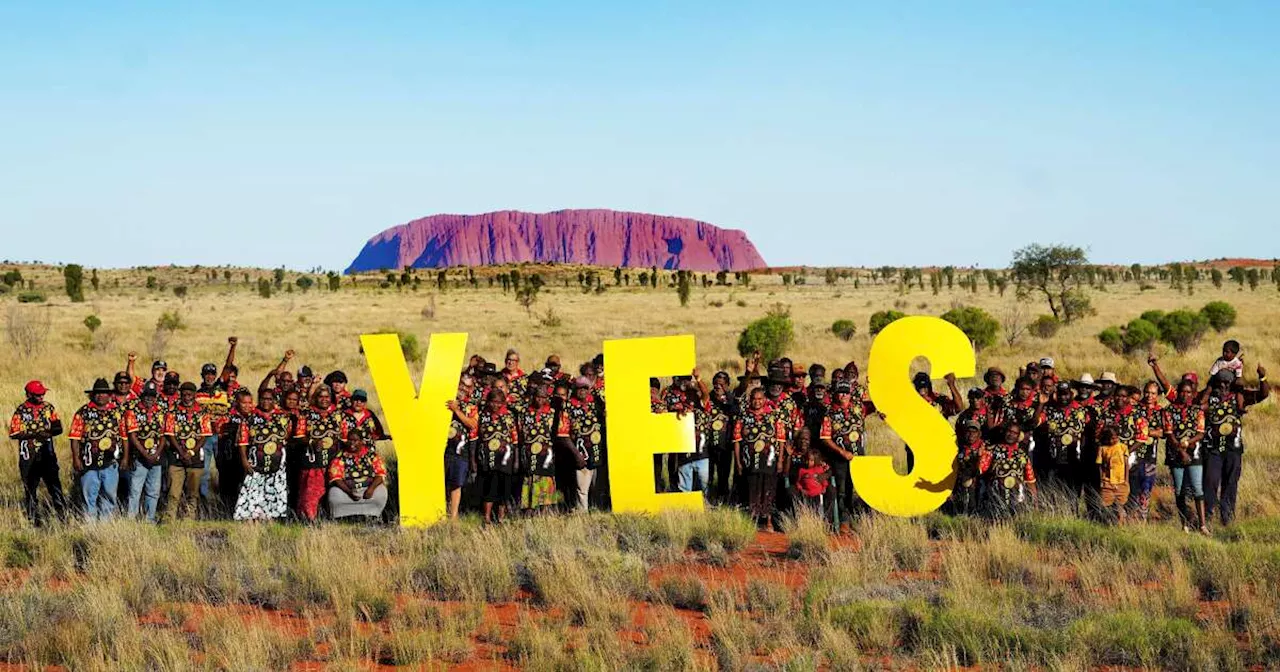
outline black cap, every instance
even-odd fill
[[[181,379],[178,373],[170,371],[166,373],[164,380],[165,384],[172,383],[179,383]]]
[[[917,388],[922,387],[927,387],[931,386],[931,380],[930,375],[922,371],[916,373],[913,378],[913,383]]]
[[[351,399],[354,401],[368,401],[368,396],[366,391],[362,389],[357,389],[352,392]]]
[[[661,384],[658,378],[654,377],[650,377],[649,381],[649,385],[651,389],[657,389],[661,388]]]
[[[158,391],[154,388],[146,388],[141,392],[140,397],[151,397],[153,398],[158,396]]]
[[[131,377],[127,373],[122,371],[115,374],[114,379],[117,382],[131,382]]]
[[[303,365],[298,371],[298,378],[311,377],[315,377],[312,370],[308,365]]]
[[[331,385],[336,382],[344,384],[348,382],[346,374],[342,371],[333,371],[324,378],[324,384]]]
[[[834,391],[837,393],[852,393],[852,386],[847,382],[841,381],[834,386]]]
[[[188,381],[181,384],[179,388],[180,391],[185,391],[196,392],[198,389],[196,385],[192,382]]]
[[[151,369],[154,370],[158,368],[163,368],[168,369],[167,363],[163,360],[157,360],[153,362]]]
[[[202,366],[201,371],[201,375],[217,375],[218,370],[215,364],[211,363],[207,363]]]

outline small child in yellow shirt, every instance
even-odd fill
[[[1118,440],[1116,433],[1111,427],[1105,427],[1099,433],[1099,447],[1097,460],[1101,479],[1101,504],[1109,519],[1117,521],[1121,524],[1125,523],[1125,507],[1128,499],[1129,487],[1128,479],[1129,463],[1129,447]]]

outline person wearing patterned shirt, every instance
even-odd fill
[[[98,378],[90,390],[86,390],[90,401],[75,412],[68,435],[71,445],[73,469],[79,480],[84,501],[86,517],[91,520],[101,520],[113,515],[117,507],[117,494],[119,479],[119,462],[127,458],[129,429],[124,411],[112,401],[112,386],[103,378]]]
[[[478,406],[473,402],[475,381],[471,375],[464,373],[460,378],[456,398],[445,404],[452,414],[444,456],[444,464],[448,514],[451,519],[456,519],[459,511],[463,487],[467,484],[469,475],[477,473],[475,450],[475,444],[478,434]]]
[[[561,494],[556,490],[555,481],[556,466],[554,461],[555,453],[553,443],[556,413],[551,404],[549,390],[542,381],[541,376],[537,376],[536,382],[531,382],[529,389],[534,399],[519,415],[521,462],[525,475],[522,490],[521,502],[524,509],[531,512],[548,511],[561,502]]]
[[[576,464],[575,483],[577,510],[586,512],[601,458],[601,448],[603,440],[602,410],[599,402],[592,394],[592,380],[580,376],[574,383],[573,395],[566,404],[561,416],[559,434],[561,439],[569,442],[573,459]]]
[[[739,412],[737,403],[730,391],[730,377],[727,372],[719,371],[713,376],[712,387],[709,393],[708,432],[707,436],[710,468],[709,480],[712,484],[715,499],[722,503],[728,503],[731,491],[731,480],[734,459],[732,441],[732,424]]]
[[[1266,399],[1270,395],[1265,368],[1260,365],[1256,368],[1260,386],[1255,390],[1246,389],[1239,385],[1237,376],[1231,368],[1221,368],[1213,374],[1208,392],[1203,395],[1202,405],[1205,411],[1206,423],[1204,479],[1206,520],[1211,520],[1217,512],[1224,527],[1233,521],[1244,448],[1243,421],[1249,407]]]
[[[17,443],[19,472],[24,488],[23,510],[29,521],[38,528],[44,521],[43,509],[38,502],[38,486],[43,482],[50,500],[50,504],[58,518],[64,520],[66,515],[66,502],[59,474],[59,467],[53,439],[63,433],[62,423],[53,405],[45,402],[44,398],[48,390],[40,381],[32,380],[24,386],[25,401],[17,407],[9,423],[9,438]]]
[[[1002,439],[979,458],[979,472],[984,480],[986,514],[993,518],[1002,518],[1017,515],[1026,498],[1025,491],[1036,497],[1036,477],[1023,438],[1023,429],[1017,422],[1009,421],[1001,429]]]
[[[985,384],[984,393],[989,397],[1003,397],[1007,396],[1007,392],[1003,386],[1007,378],[1003,370],[997,367],[991,367],[983,374],[983,380]]]
[[[331,462],[328,468],[328,479],[330,486],[328,497],[329,510],[335,519],[358,517],[371,520],[379,520],[388,500],[388,493],[385,484],[387,473],[384,463],[372,445],[367,443],[363,436],[357,435],[345,444],[344,448]]]
[[[524,404],[528,381],[528,377],[520,367],[520,354],[514,349],[510,349],[505,353],[504,366],[500,376],[506,381],[508,388],[508,403]]]
[[[203,460],[199,489],[202,500],[208,501],[210,484],[218,449],[218,442],[230,411],[232,395],[237,392],[239,385],[234,379],[234,355],[237,339],[231,336],[228,340],[230,344],[227,360],[220,375],[217,366],[211,362],[203,365],[201,369],[201,382],[197,390],[196,402],[210,419],[213,435],[207,438],[201,449]]]
[[[1163,420],[1166,445],[1165,461],[1171,472],[1176,500],[1184,531],[1197,529],[1203,533],[1208,534],[1207,519],[1204,514],[1203,457],[1201,453],[1201,442],[1205,436],[1205,412],[1196,401],[1196,390],[1193,383],[1184,379],[1178,386],[1178,399],[1164,409]],[[1189,495],[1194,499],[1194,512],[1188,505],[1187,499]]]
[[[1032,454],[1033,466],[1039,481],[1050,494],[1060,494],[1069,504],[1072,511],[1076,510],[1083,480],[1081,456],[1090,420],[1088,412],[1077,402],[1070,383],[1063,381],[1056,384],[1053,398],[1043,406],[1044,421],[1036,428],[1038,450]]]
[[[334,403],[340,411],[346,412],[351,406],[352,396],[352,392],[347,389],[348,379],[344,371],[339,370],[335,370],[326,375],[322,382],[329,387],[334,398]]]
[[[832,470],[832,482],[835,488],[833,503],[836,522],[841,530],[845,529],[847,520],[863,513],[864,505],[853,486],[848,463],[856,456],[865,454],[864,441],[866,404],[853,396],[854,387],[848,382],[840,382],[834,386],[834,398],[823,417],[819,432],[820,448]]]
[[[706,496],[710,487],[710,473],[709,458],[712,442],[716,440],[719,433],[724,433],[725,426],[718,430],[713,427],[716,415],[709,398],[709,392],[698,371],[695,367],[685,389],[685,398],[683,406],[683,413],[692,413],[695,427],[695,446],[691,453],[671,455],[678,463],[677,481],[679,492],[692,492],[695,488]]]
[[[347,424],[346,431],[348,438],[359,436],[367,446],[376,446],[376,442],[392,438],[384,432],[381,422],[375,414],[367,408],[368,398],[367,392],[362,389],[356,389],[351,394],[347,408],[342,417],[343,422]]]
[[[319,515],[319,503],[325,496],[328,466],[341,450],[346,437],[347,424],[342,421],[341,415],[333,403],[332,393],[325,384],[314,384],[309,406],[299,413],[294,436],[304,443],[298,472],[296,504],[296,512],[299,519],[308,522],[315,521]]]
[[[176,372],[170,371],[166,373],[164,381],[160,387],[157,396],[157,402],[161,410],[166,410],[171,406],[176,404],[179,399],[179,389],[181,382],[180,375]]]
[[[249,390],[242,388],[235,393],[233,409],[226,416],[219,433],[219,443],[216,458],[216,468],[218,476],[218,493],[223,515],[231,515],[235,510],[242,483],[247,473],[244,467],[245,463],[240,454],[239,442],[243,428],[256,411],[252,394]]]
[[[293,425],[291,416],[276,406],[275,390],[267,387],[259,398],[259,406],[240,423],[237,447],[245,475],[236,503],[233,517],[237,520],[268,520],[281,518],[288,514],[288,502],[285,445],[292,433]]]
[[[772,515],[778,477],[784,468],[784,449],[787,431],[783,419],[766,406],[764,390],[757,388],[752,390],[748,399],[748,407],[735,422],[733,436],[738,473],[744,475],[747,481],[748,503],[749,512],[758,525],[767,531],[772,531]]]
[[[798,471],[803,465],[803,455],[797,448],[797,441],[802,438],[803,417],[793,397],[788,393],[792,381],[786,365],[779,363],[771,363],[768,369],[768,375],[765,381],[766,406],[782,421],[785,431],[785,438],[780,448],[781,471],[776,483],[777,490],[775,494],[773,504],[779,518],[774,525],[781,523],[780,517],[794,512],[794,504],[792,494],[792,485],[798,476]]]
[[[133,379],[126,371],[116,372],[113,381],[113,389],[112,402],[122,407],[126,408],[131,406],[136,403],[139,397],[139,393],[134,391],[133,387]]]
[[[1099,451],[1104,444],[1100,438],[1101,430],[1109,428],[1116,434],[1116,440],[1125,445],[1138,483],[1134,484],[1126,477],[1125,485],[1133,491],[1126,497],[1140,500],[1132,506],[1139,511],[1139,517],[1144,518],[1140,509],[1149,508],[1149,497],[1155,478],[1155,468],[1150,469],[1149,478],[1147,465],[1156,459],[1155,443],[1150,434],[1146,412],[1141,409],[1141,393],[1130,385],[1117,386],[1108,403],[1097,408],[1095,445]]]
[[[666,394],[664,394],[660,380],[654,376],[649,379],[650,397],[650,413],[658,414],[667,412]],[[654,453],[653,458],[653,473],[656,493],[661,493],[666,490],[664,482],[664,465],[667,461],[668,455],[664,453]]]
[[[149,522],[156,522],[163,471],[162,459],[165,445],[164,434],[167,410],[161,404],[155,389],[148,387],[141,394],[138,404],[124,411],[127,419],[129,448],[128,455],[121,463],[122,473],[129,474],[128,500],[126,506],[127,515],[131,519],[136,518],[145,500],[145,515]]]
[[[968,406],[957,415],[955,423],[957,435],[963,430],[964,426],[975,421],[982,430],[984,440],[988,440],[994,417],[990,406],[988,397],[982,388],[972,387],[967,394]]]
[[[518,474],[520,469],[519,434],[518,420],[509,407],[506,395],[496,387],[487,394],[485,407],[479,411],[476,453],[476,458],[483,497],[483,521],[488,524],[502,521],[505,517],[508,503],[519,494]]]
[[[1146,440],[1141,443],[1130,444],[1132,466],[1129,475],[1130,491],[1128,505],[1130,518],[1145,522],[1149,519],[1150,498],[1157,477],[1157,444],[1163,433],[1163,424],[1160,418],[1159,391],[1158,384],[1154,381],[1148,381],[1141,390],[1130,388],[1134,415],[1141,419],[1146,429]]]
[[[961,424],[957,437],[956,482],[950,499],[952,512],[956,514],[974,514],[980,511],[983,491],[981,487],[979,468],[980,458],[989,450],[984,439],[984,427],[975,419],[971,418]]]
[[[193,382],[185,382],[180,386],[178,403],[166,412],[164,434],[169,453],[168,475],[170,484],[167,500],[162,515],[162,521],[174,515],[180,519],[187,517],[198,502],[199,491],[204,465],[203,447],[214,434],[210,415],[196,402],[197,388]]]
[[[933,389],[932,381],[928,373],[920,371],[913,378],[913,385],[918,394],[928,403],[936,408],[946,420],[959,414],[965,408],[958,390],[954,373],[948,373],[944,376],[949,392],[949,396],[943,396],[936,393]],[[909,445],[904,445],[907,474],[911,473],[914,468],[914,455]]]

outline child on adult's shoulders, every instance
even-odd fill
[[[1234,339],[1224,342],[1222,349],[1222,355],[1214,362],[1209,371],[1209,377],[1212,378],[1218,371],[1225,370],[1231,370],[1236,379],[1243,378],[1244,366],[1242,356],[1240,343]]]

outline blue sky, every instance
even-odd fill
[[[64,3],[0,2],[0,258],[75,262],[100,266],[188,263],[341,268],[381,229],[432,213],[603,207],[692,217],[747,231],[770,264],[858,265],[1005,264],[1012,249],[1033,241],[1085,245],[1098,262],[1148,262],[1227,256],[1280,257],[1275,198],[1280,177],[1280,7],[1274,2],[848,3],[361,2]]]

